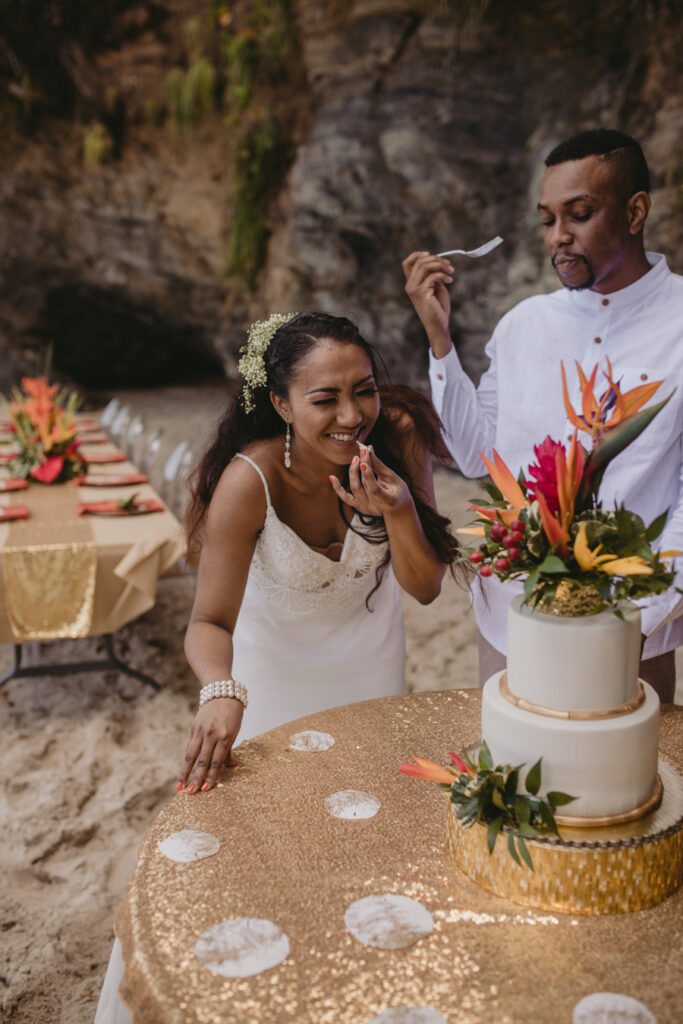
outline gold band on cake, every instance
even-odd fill
[[[605,719],[617,717],[631,713],[639,708],[645,702],[645,693],[641,680],[637,682],[638,690],[636,696],[629,701],[617,707],[609,709],[599,709],[587,711],[558,709],[541,705],[516,695],[511,691],[507,682],[507,674],[504,670],[500,678],[499,687],[501,695],[510,703],[522,710],[541,715],[558,719],[584,721]]]
[[[556,823],[561,826],[572,828],[595,828],[622,825],[639,820],[657,808],[661,804],[663,793],[663,786],[659,774],[657,774],[655,784],[652,792],[645,802],[629,811],[615,814],[596,817],[583,817],[559,814],[555,814]]]

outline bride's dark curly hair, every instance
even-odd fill
[[[269,392],[286,399],[298,365],[317,344],[324,340],[356,345],[366,353],[379,389],[380,413],[366,441],[372,445],[378,457],[408,484],[424,532],[441,561],[453,567],[460,546],[450,530],[450,521],[435,511],[411,478],[402,454],[403,435],[410,432],[419,439],[430,453],[439,459],[450,461],[450,456],[442,439],[439,419],[429,399],[412,388],[391,383],[381,358],[349,319],[318,312],[307,312],[298,314],[276,330],[264,355],[267,384],[252,391],[253,409],[248,413],[237,391],[217,427],[215,437],[193,474],[190,483],[191,498],[186,519],[190,543],[198,538],[211,498],[224,470],[235,455],[253,441],[285,435],[285,423],[272,405]],[[360,533],[372,544],[388,540],[382,516],[360,516],[363,527],[361,531],[350,523],[354,513],[340,500],[340,513],[350,529]],[[348,485],[348,467],[340,468],[341,483]],[[380,570],[391,560],[389,552]]]

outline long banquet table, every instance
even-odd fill
[[[116,926],[125,964],[121,992],[136,1024],[230,1024],[244,1021],[271,1024],[365,1024],[392,1008],[429,1007],[435,1016],[390,1014],[391,1020],[444,1020],[452,1024],[572,1024],[572,1008],[583,996],[600,991],[626,994],[646,1004],[661,1024],[678,1024],[682,1006],[683,894],[682,890],[652,909],[623,915],[588,917],[535,911],[503,900],[471,883],[455,866],[447,854],[445,797],[436,785],[400,775],[396,766],[417,753],[443,764],[450,750],[457,751],[480,738],[480,692],[464,690],[405,695],[333,709],[285,725],[243,744],[236,752],[237,767],[227,770],[217,787],[207,794],[177,794],[158,817],[140,847],[136,871]],[[207,968],[194,950],[199,937],[219,923],[241,917],[265,918],[275,923],[289,938],[290,954],[278,965],[247,978],[226,978]],[[407,948],[379,949],[360,943],[345,925],[345,911],[360,897],[393,893],[416,899],[433,915],[434,930]],[[167,858],[158,845],[186,829],[206,833],[220,842],[219,852],[185,864]],[[325,798],[350,789],[373,795],[382,805],[374,817],[343,820],[326,812]],[[680,770],[683,766],[683,708],[666,706],[661,719],[661,754]],[[332,735],[335,745],[316,753],[290,749],[290,736],[310,729]]]
[[[29,509],[29,519],[0,522],[0,643],[22,644],[30,640],[45,640],[110,634],[154,606],[158,577],[168,570],[185,551],[185,539],[181,525],[167,507],[161,512],[131,516],[77,515],[77,503],[132,497],[160,499],[148,482],[123,486],[83,486],[73,482],[46,485],[31,481],[26,489],[0,493],[0,506],[23,504]],[[98,476],[134,473],[136,468],[129,460],[102,465],[92,463],[89,472]],[[113,443],[88,443],[87,432],[81,438],[84,456],[118,452]],[[9,477],[6,467],[1,466],[0,477]]]

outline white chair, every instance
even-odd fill
[[[125,441],[125,450],[129,457],[133,462],[137,462],[138,449],[144,432],[144,419],[141,414],[137,414],[130,423]]]
[[[122,406],[118,398],[113,398],[107,403],[100,416],[100,423],[103,428],[109,428]]]
[[[190,459],[192,448],[191,442],[186,440],[179,443],[174,449],[164,464],[163,473],[162,489],[161,493],[169,508],[174,509],[177,503],[176,498],[177,486],[182,463],[189,449]]]
[[[132,411],[129,405],[124,405],[118,412],[113,420],[109,429],[109,433],[113,440],[122,444],[127,431],[132,417]]]
[[[161,427],[157,427],[141,442],[141,453],[139,467],[143,473],[152,479],[161,449],[163,430]]]
[[[173,510],[178,518],[182,520],[184,516],[186,506],[189,496],[189,478],[194,466],[195,459],[193,446],[192,442],[188,442],[179,464],[176,476],[176,481]]]

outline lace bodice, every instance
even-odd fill
[[[267,505],[264,525],[258,537],[248,580],[266,597],[275,600],[290,612],[303,615],[312,613],[323,614],[327,611],[337,613],[352,606],[362,604],[376,583],[376,570],[385,558],[388,542],[379,544],[371,543],[349,528],[346,534],[339,562],[334,562],[305,543],[293,529],[279,519],[271,503],[267,482],[262,471],[255,462],[239,452],[235,457],[242,458],[254,468],[263,482]],[[358,518],[354,516],[353,525],[360,525]]]

